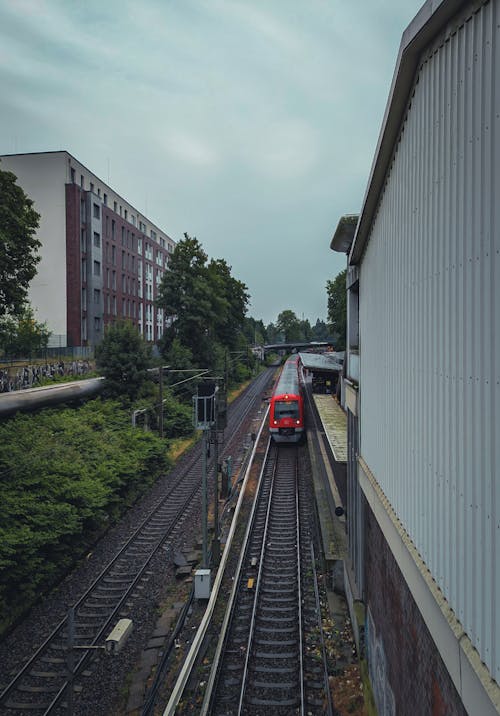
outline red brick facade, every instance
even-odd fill
[[[366,645],[372,684],[379,712],[399,716],[466,716],[461,699],[440,656],[436,646],[372,512],[365,501],[365,582],[367,614]]]
[[[67,312],[67,340],[68,346],[82,346],[81,333],[81,291],[82,287],[81,278],[81,261],[80,238],[81,231],[80,214],[80,197],[82,193],[79,187],[74,184],[67,184],[65,188],[66,206],[66,290]]]

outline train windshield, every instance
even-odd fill
[[[290,418],[299,419],[299,408],[298,401],[294,400],[282,401],[284,400],[279,401],[277,400],[274,404],[274,419],[276,420],[287,417]]]

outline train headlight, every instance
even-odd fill
[[[273,421],[275,425],[279,423],[277,422],[279,421],[275,420]]]
[[[298,426],[300,424],[300,420],[297,420],[296,423]]]

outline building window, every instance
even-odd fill
[[[114,245],[113,244],[111,248],[112,254],[112,265],[115,266],[116,266],[116,246]]]
[[[94,302],[96,304],[100,304],[100,291],[99,289],[95,289],[93,290]]]
[[[101,195],[101,190],[102,189],[98,188],[97,193],[98,197],[102,196]]]
[[[94,232],[93,237],[94,237],[93,242],[95,247],[100,248],[101,244],[100,235],[98,232]]]
[[[73,168],[70,169],[71,177],[71,183],[75,183],[75,169]]]
[[[87,340],[87,321],[86,317],[82,317],[81,328],[82,326],[82,340],[85,341]]]
[[[117,314],[117,301],[116,296],[113,296],[112,300],[113,314],[115,317]]]
[[[107,195],[105,192],[103,195],[103,202],[106,207],[107,205]]]
[[[87,264],[86,259],[82,259],[81,269],[82,279],[83,282],[86,282],[87,278]]]
[[[93,206],[93,217],[99,219],[100,217],[100,207],[98,204],[94,203]]]
[[[111,288],[110,283],[110,272],[108,268],[106,270],[106,286],[108,289]]]
[[[112,271],[112,289],[116,291],[116,271]]]
[[[82,287],[82,310],[86,310],[87,308],[87,294],[86,287]]]
[[[80,180],[80,184],[81,188],[84,188],[84,177],[85,176],[81,175]]]
[[[94,328],[96,332],[99,332],[101,328],[101,321],[100,317],[95,317],[94,320]]]
[[[101,274],[101,265],[99,261],[94,261],[93,264],[93,272],[94,276],[100,276]]]
[[[90,192],[93,193],[94,191],[94,185],[91,181],[90,186]]]
[[[128,212],[126,208],[124,211],[124,216],[125,220],[127,220],[128,214]]]
[[[122,269],[126,269],[126,255],[124,251],[122,251],[122,266],[121,264]]]
[[[142,255],[142,239],[140,238],[138,238],[137,243],[137,253],[140,255]]]
[[[111,226],[111,237],[113,241],[115,238],[115,221],[116,220],[112,219]]]
[[[122,274],[122,292],[125,293],[126,293],[126,278],[125,274]]]
[[[117,212],[117,202],[115,201],[114,200],[113,205],[114,209],[113,209],[116,214]]]
[[[81,230],[81,252],[84,253],[86,252],[86,237],[85,230],[83,227]]]
[[[126,301],[124,298],[122,301],[122,316],[126,316]]]
[[[111,313],[111,297],[109,293],[107,295],[107,314],[110,315]]]

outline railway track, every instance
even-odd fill
[[[138,597],[148,579],[148,566],[156,553],[181,531],[186,520],[191,517],[199,502],[201,478],[200,456],[201,448],[198,444],[181,469],[176,471],[166,490],[153,510],[147,514],[134,532],[87,590],[74,604],[74,644],[76,648],[73,658],[73,672],[75,676],[83,670],[95,647],[101,647],[104,638],[121,616],[133,617],[134,600]],[[69,672],[67,666],[68,620],[64,617],[7,685],[0,696],[0,714],[32,713],[37,714],[59,714],[67,710]],[[234,453],[245,432],[248,413],[256,403],[269,379],[269,374],[264,372],[229,409],[229,436],[224,453]]]
[[[205,694],[205,708],[201,711],[214,716],[284,714],[333,714],[328,685],[326,658],[322,637],[321,614],[315,571],[314,538],[314,510],[306,476],[307,448],[300,446],[278,446],[271,444],[268,449],[244,550],[231,599],[231,611],[225,632],[222,636],[220,654],[214,663],[211,691]]]

